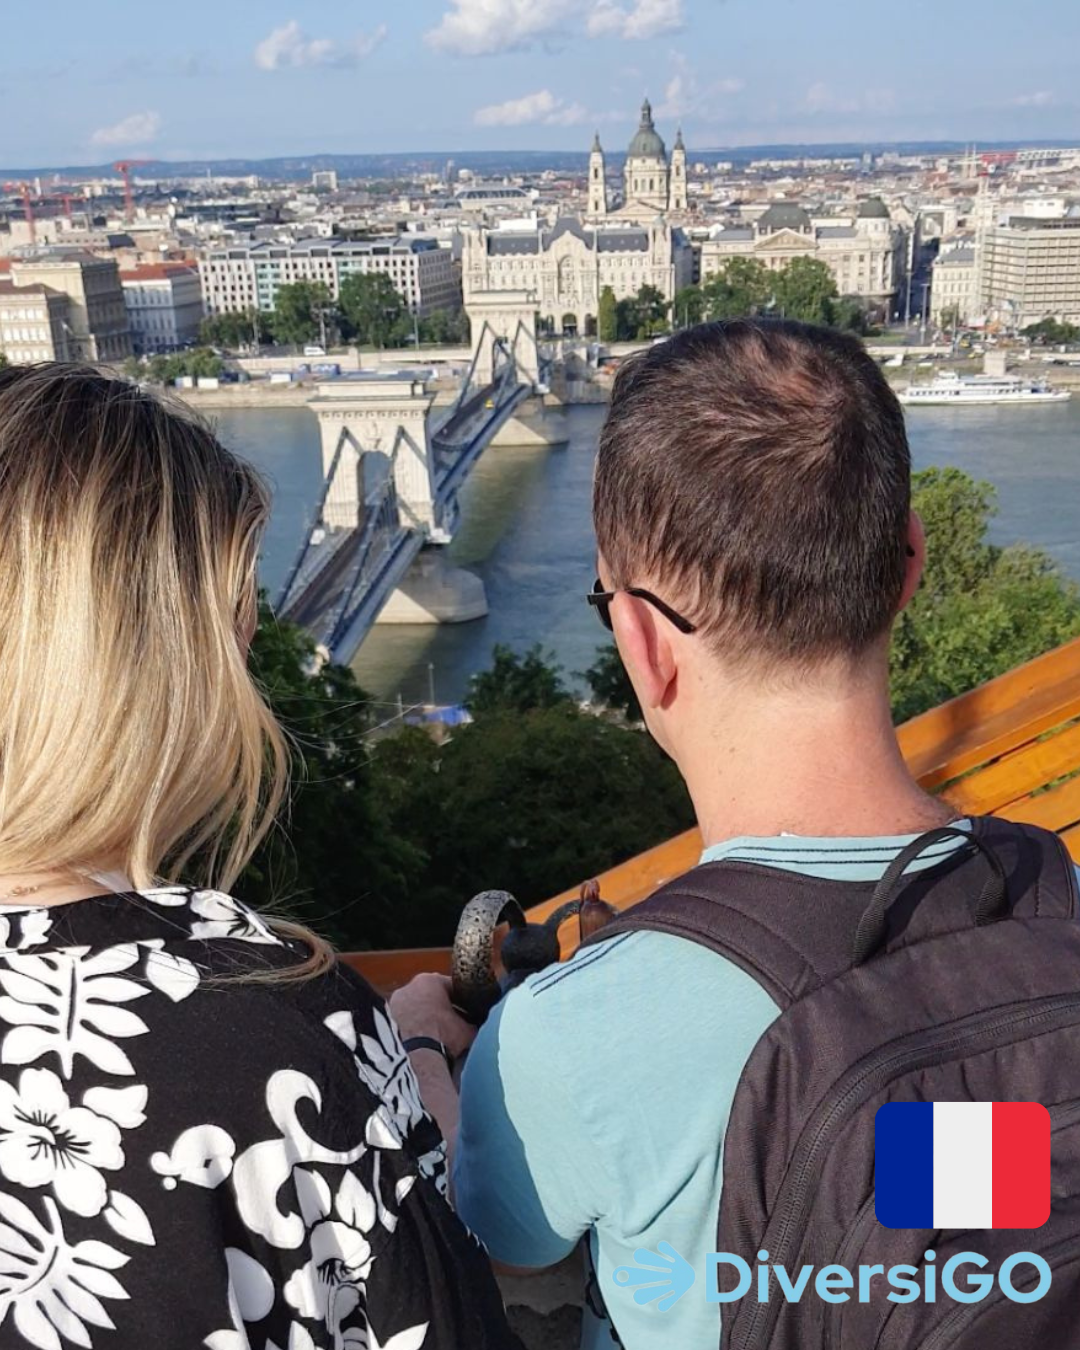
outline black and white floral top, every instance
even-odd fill
[[[295,964],[299,955],[238,901],[220,892],[165,888],[37,909],[0,909],[0,1345],[6,1350],[249,1350],[492,1350],[515,1346],[484,1253],[447,1206],[444,1143],[419,1100],[417,1083],[382,1002],[345,968],[306,983],[270,985],[237,979],[258,969]]]

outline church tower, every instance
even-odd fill
[[[587,215],[592,218],[607,216],[607,199],[604,155],[597,132],[595,136],[589,159],[588,178]]]
[[[651,105],[647,99],[643,102],[639,127],[629,146],[624,171],[624,198],[626,205],[638,208],[645,208],[658,214],[667,210],[669,205],[669,170],[664,142],[656,130],[653,122]]]
[[[670,195],[670,210],[674,212],[684,212],[688,209],[686,163],[686,151],[681,129],[679,129],[673,148],[671,160]]]

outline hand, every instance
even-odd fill
[[[431,1036],[440,1041],[455,1060],[465,1053],[475,1037],[477,1030],[453,1009],[450,993],[451,982],[448,976],[426,973],[414,977],[409,983],[392,994],[389,1001],[389,1009],[397,1024],[402,1040],[419,1035]]]

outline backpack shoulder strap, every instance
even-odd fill
[[[796,884],[805,879],[756,865],[733,862],[704,863],[661,887],[647,899],[629,908],[588,939],[586,945],[593,945],[624,933],[647,930],[688,938],[726,958],[755,978],[784,1010],[810,986],[821,981],[823,974],[797,944],[796,935],[784,933],[780,924],[770,922],[773,907],[762,903],[761,885]]]
[[[973,830],[1001,859],[1006,869],[1013,914],[1020,917],[1077,918],[1080,913],[1080,899],[1076,866],[1060,836],[1036,826],[1018,823],[991,816],[973,817]]]
[[[645,929],[690,939],[733,962],[758,981],[782,1009],[851,966],[853,935],[876,883],[836,882],[751,863],[721,861],[702,864],[659,888],[653,895],[619,915],[587,940],[590,945],[622,934]],[[1076,869],[1061,839],[1049,831],[992,817],[975,817],[972,830],[1001,858],[1012,914],[1019,918],[1076,918],[1080,909]],[[956,928],[958,912],[967,925],[967,910],[957,906],[973,883],[962,854],[913,878],[910,892],[915,914],[902,919],[892,939],[900,944]],[[968,866],[984,867],[977,856]]]

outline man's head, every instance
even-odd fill
[[[856,339],[822,328],[784,321],[744,320],[698,326],[631,358],[619,372],[601,439],[595,479],[594,517],[605,588],[646,587],[696,625],[694,635],[680,633],[646,603],[621,594],[611,608],[620,649],[656,732],[676,694],[677,676],[720,670],[731,676],[802,681],[881,659],[892,621],[918,582],[922,537],[910,519],[910,459],[901,409],[877,366]]]

